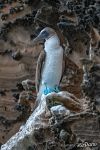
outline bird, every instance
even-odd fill
[[[66,61],[64,60],[66,60],[63,47],[61,46],[61,42],[59,37],[54,29],[49,27],[45,27],[39,34],[34,40],[33,38],[33,44],[35,44],[43,42],[44,46],[44,47],[40,54],[37,62],[36,71],[36,76],[35,80],[36,86],[37,96],[39,100],[41,99],[41,95],[43,94],[46,95],[52,92],[56,92],[56,93],[60,91],[59,88],[59,86],[65,71],[65,67]]]

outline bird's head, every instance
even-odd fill
[[[56,34],[55,30],[49,27],[47,27],[43,29],[39,34],[33,41],[33,44],[35,44],[43,42],[46,40],[47,40],[54,35],[56,35]]]

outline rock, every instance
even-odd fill
[[[67,142],[70,136],[69,133],[68,133],[64,130],[62,129],[60,132],[60,137],[63,141]]]
[[[27,150],[27,148],[32,147],[34,142],[34,145],[36,145],[36,147],[40,148],[44,145],[44,148],[48,147],[50,149],[55,148],[53,149],[57,148],[57,145],[59,145],[58,150],[64,149],[65,147],[64,143],[63,143],[59,140],[60,139],[55,137],[55,140],[54,137],[52,134],[50,135],[50,127],[44,125],[48,124],[47,123],[47,120],[45,120],[44,113],[45,109],[43,108],[46,106],[44,102],[43,103],[42,101],[41,106],[42,107],[38,106],[40,108],[33,112],[33,113],[29,118],[26,123],[25,126],[23,126],[22,130],[21,130],[9,140],[6,144],[1,146],[1,150],[6,150],[6,148],[8,148],[8,150],[16,149],[14,150],[20,149],[18,150],[22,149]],[[87,121],[85,120],[89,120],[88,124],[89,123],[92,122],[93,124],[94,120],[93,122],[94,118],[97,124],[97,122],[96,117],[91,114],[92,115],[87,115],[87,118],[85,114],[84,115],[84,116],[79,119],[77,119],[75,118],[79,116],[77,115],[73,115],[73,119],[75,119],[71,125],[70,128],[72,128],[74,132],[78,134],[75,130],[77,127],[78,129],[78,125],[80,125],[80,127],[84,127],[84,125],[85,125],[85,129],[86,131],[89,127],[92,132],[94,130],[90,128],[92,127],[91,126],[87,126],[84,124],[86,124]],[[74,144],[76,143],[75,135],[71,134],[71,136],[70,137],[68,132],[63,129],[60,132],[60,136],[61,140],[64,140],[68,142],[67,139],[69,137],[73,145]],[[68,121],[71,121],[71,116],[70,119],[64,120],[63,124],[60,127],[68,128]],[[95,127],[94,131],[95,130],[100,129],[97,127]],[[81,135],[83,133],[81,129],[80,131]],[[42,143],[47,143],[45,145]],[[66,146],[68,149],[68,144]],[[48,133],[49,135],[50,137],[48,137]],[[72,131],[69,132],[72,133]],[[37,115],[34,114],[36,113]],[[41,147],[40,145],[41,142]],[[74,146],[75,148],[75,145]],[[69,147],[70,149],[70,146]]]
[[[17,87],[19,91],[23,91],[24,90],[23,86],[19,81],[16,85],[16,87]]]
[[[57,105],[57,106],[50,107],[52,108],[50,110],[53,116],[62,117],[69,115],[70,115],[70,111],[66,109],[66,108],[61,105]]]
[[[12,52],[12,57],[13,59],[19,61],[22,57],[22,53],[21,55],[20,51],[18,51],[13,53]]]
[[[5,90],[0,90],[0,94],[1,96],[5,96],[6,95]]]
[[[14,92],[13,97],[16,98],[17,101],[19,98],[19,93],[15,93]]]
[[[22,80],[22,85],[25,90],[29,90],[34,91],[35,89],[35,85],[34,81],[28,79],[23,81]]]
[[[57,104],[60,104],[64,106],[66,108],[72,111],[74,111],[78,112],[82,111],[82,106],[80,104],[78,99],[72,94],[68,92],[63,92],[65,91],[57,93],[48,94],[46,100],[48,108],[51,108],[49,107],[53,106]]]
[[[59,150],[78,149],[76,143],[78,143],[77,137],[82,144],[85,145],[85,141],[89,143],[92,142],[99,143],[100,139],[99,130],[100,130],[99,123],[99,113],[100,82],[100,74],[99,70],[100,58],[99,59],[100,53],[99,47],[100,41],[100,4],[99,0],[76,0],[78,1],[70,0],[33,0],[1,0],[0,3],[0,89],[6,89],[6,95],[0,96],[0,115],[1,113],[0,122],[0,141],[2,144],[2,149],[13,150],[42,149]],[[61,45],[64,46],[66,57],[66,72],[64,75],[63,81],[60,86],[62,91],[69,91],[67,92],[61,92],[57,95],[54,94],[42,97],[42,101],[33,113],[34,104],[36,97],[35,84],[35,71],[37,58],[42,49],[42,45],[32,46],[32,39],[46,26],[54,28],[59,34],[61,41]],[[89,76],[83,72],[83,65],[80,60],[80,58],[88,58],[90,53],[90,49],[93,54],[92,60],[94,65],[91,69],[91,65],[88,66]],[[18,108],[20,112],[14,109],[16,104],[13,100],[12,95],[18,99],[20,99]],[[83,94],[81,86],[82,80],[86,81],[83,87],[85,95]],[[21,82],[28,79],[32,81],[26,81],[24,86]],[[90,149],[99,149],[99,145],[96,147],[90,147]],[[67,133],[69,137],[67,142],[61,139],[67,139]],[[22,124],[25,124],[22,129],[18,131]],[[70,114],[65,116],[65,114],[70,110]],[[94,109],[89,110],[92,104]],[[88,111],[86,108],[89,100]],[[13,135],[12,139],[8,139]],[[89,147],[87,147],[83,149],[89,149]],[[50,118],[52,122],[50,125]],[[52,108],[52,114],[50,111]],[[18,92],[20,96],[17,95]],[[56,116],[53,114],[56,113]],[[73,144],[73,146],[69,145]]]

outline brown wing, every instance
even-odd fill
[[[35,80],[36,90],[37,94],[39,90],[39,87],[41,79],[41,73],[45,59],[46,54],[45,51],[42,51],[39,56],[37,63],[36,69]]]
[[[60,82],[61,82],[64,75],[66,71],[66,56],[67,55],[63,54],[63,58],[62,67],[62,74]]]

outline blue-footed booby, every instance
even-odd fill
[[[43,29],[39,34],[33,41],[34,45],[35,44],[39,42],[44,41],[44,46],[43,50],[40,54],[37,65],[36,70],[36,89],[38,94],[37,97],[39,97],[43,94],[47,95],[48,93],[55,92],[59,92],[59,85],[61,81],[63,73],[64,73],[65,63],[64,55],[64,51],[60,43],[60,40],[57,34],[54,29],[50,28],[51,27],[47,27]]]

